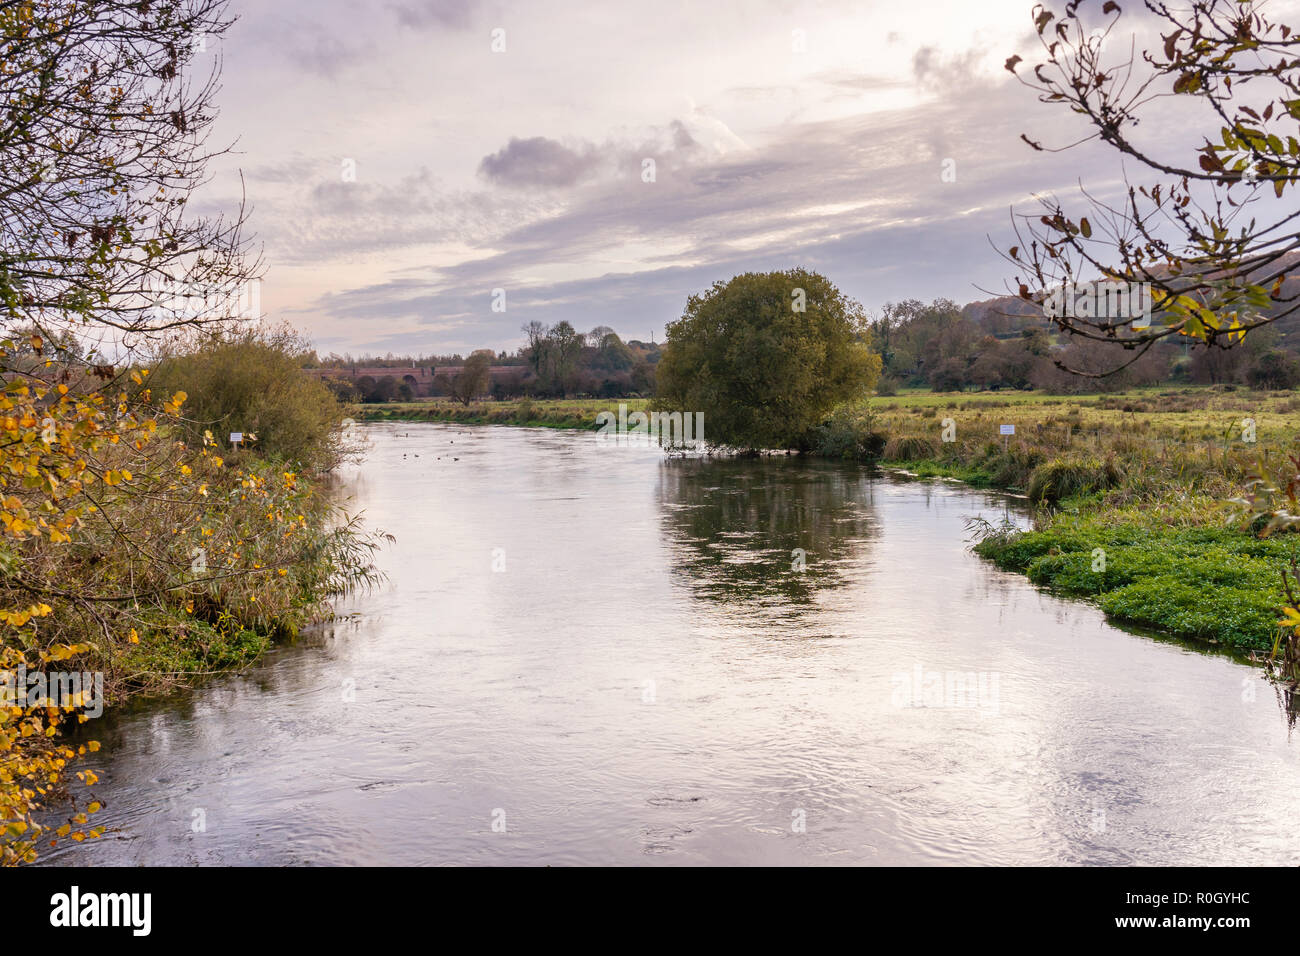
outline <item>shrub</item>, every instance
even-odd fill
[[[877,419],[873,412],[865,405],[843,406],[835,411],[829,419],[818,427],[815,438],[815,452],[820,456],[851,460],[862,460],[879,458],[886,441],[885,436],[877,427]]]
[[[705,413],[709,443],[743,450],[780,449],[810,450],[818,427],[837,407],[865,395],[877,381],[881,367],[880,356],[870,352],[865,316],[861,306],[846,297],[826,278],[799,268],[781,272],[743,274],[688,299],[682,318],[667,325],[667,340],[657,367],[656,410]]]
[[[895,461],[918,461],[932,459],[938,455],[938,445],[934,440],[921,436],[896,436],[888,440],[884,446],[883,457],[888,460]]]
[[[1119,486],[1123,475],[1112,458],[1106,460],[1057,458],[1036,467],[1030,476],[1027,491],[1031,501],[1054,505],[1065,499]]]
[[[254,433],[260,454],[320,471],[336,464],[342,452],[337,433],[345,411],[326,385],[301,371],[299,358],[305,343],[290,330],[249,330],[175,348],[158,357],[150,385],[165,392],[183,391],[188,395],[182,427],[191,444],[200,445],[206,430],[223,442],[229,432]]]

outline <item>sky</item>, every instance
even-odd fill
[[[1003,68],[1012,53],[1031,58],[1037,44],[1027,0],[871,0],[867,2],[485,2],[462,0],[231,0],[237,23],[199,56],[220,58],[223,78],[212,142],[233,144],[199,197],[203,209],[231,209],[245,193],[266,267],[260,302],[268,317],[304,330],[324,353],[446,353],[518,347],[523,324],[567,320],[580,331],[607,324],[626,338],[663,340],[664,326],[680,316],[688,296],[742,272],[804,267],[820,271],[870,310],[903,298],[975,300],[1006,292],[1011,269],[996,251],[1014,244],[1010,208],[1032,208],[1035,194],[1114,190],[1122,180],[1119,162],[1089,146],[1056,154],[1034,153],[1019,135],[1065,144],[1086,131],[1068,111],[1041,104]]]

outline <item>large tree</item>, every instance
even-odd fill
[[[1113,198],[1085,190],[1071,209],[1057,197],[1047,197],[1040,212],[1018,216],[1017,239],[1007,256],[1023,270],[1014,282],[1021,296],[1041,301],[1056,288],[1099,278],[1144,283],[1151,291],[1157,318],[1148,328],[1134,327],[1129,315],[1056,315],[1055,324],[1072,335],[1117,344],[1140,355],[1156,341],[1181,334],[1215,348],[1237,344],[1247,332],[1300,310],[1300,296],[1286,278],[1300,263],[1300,218],[1293,191],[1300,173],[1300,34],[1266,16],[1267,4],[1250,0],[1205,0],[1177,5],[1145,0],[1141,17],[1125,13],[1120,3],[1071,1],[1058,10],[1035,6],[1033,17],[1043,57],[1031,70],[1015,55],[1005,64],[1046,103],[1069,109],[1083,119],[1084,135],[1061,147],[1030,134],[1023,137],[1036,150],[1070,149],[1092,139],[1113,148],[1126,187]],[[1126,16],[1135,29],[1129,36],[1119,26]]]
[[[869,350],[865,316],[860,305],[846,298],[826,277],[800,268],[782,272],[743,274],[688,299],[682,318],[668,325],[668,337],[657,371],[656,407],[666,410],[703,413],[709,442],[748,450],[807,448],[812,429],[823,421],[835,406],[864,395],[874,384],[880,372],[880,357]]]
[[[467,407],[473,399],[484,393],[489,386],[492,355],[491,350],[478,350],[471,354],[466,360],[460,372],[452,379],[450,389],[452,397]]]

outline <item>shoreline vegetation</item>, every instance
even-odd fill
[[[955,478],[972,486],[1024,494],[1036,509],[1033,529],[1025,533],[991,526],[972,529],[977,554],[1056,592],[1093,601],[1113,620],[1179,638],[1217,644],[1245,655],[1266,656],[1274,649],[1282,607],[1287,603],[1280,570],[1300,553],[1300,541],[1293,533],[1261,537],[1243,524],[1242,509],[1234,504],[1259,458],[1295,453],[1300,426],[1300,398],[1295,393],[1205,386],[1176,388],[1154,387],[1094,396],[1055,396],[1037,392],[936,392],[909,389],[837,409],[821,426],[807,451],[811,456],[872,462],[923,478]],[[467,406],[438,400],[355,407],[355,418],[366,421],[418,421],[594,430],[597,414],[627,404],[629,411],[649,411],[649,400],[569,399],[476,402]],[[1014,425],[1015,435],[1000,435],[1001,425]]]
[[[129,697],[165,690],[255,661],[272,643],[329,614],[329,600],[382,579],[370,558],[386,537],[366,530],[321,489],[328,473],[348,456],[343,407],[327,387],[301,373],[311,345],[289,330],[271,327],[259,304],[265,264],[247,227],[247,205],[198,214],[189,198],[214,177],[209,164],[232,151],[212,138],[221,63],[205,47],[218,44],[234,22],[226,0],[192,0],[179,4],[3,4],[0,55],[7,108],[0,116],[5,240],[0,253],[0,719],[0,866],[34,862],[45,847],[100,837],[95,771],[84,764],[98,742],[61,733]]]
[[[59,732],[135,699],[168,692],[250,666],[275,644],[330,618],[332,600],[383,580],[371,559],[389,536],[365,529],[325,488],[332,470],[355,454],[343,427],[345,410],[322,384],[299,374],[299,338],[286,331],[265,329],[186,340],[104,378],[76,376],[42,339],[0,341],[0,357],[8,369],[0,402],[0,427],[8,438],[0,458],[0,494],[5,533],[0,546],[4,639],[0,644],[0,691],[5,697],[0,737],[0,864],[33,863],[41,847],[102,836],[91,817],[100,808],[93,769],[67,769],[98,749],[91,726],[74,739]]]

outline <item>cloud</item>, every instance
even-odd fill
[[[277,163],[265,164],[243,170],[245,176],[248,180],[265,183],[283,184],[301,183],[307,181],[320,166],[302,157],[295,157]]]
[[[280,0],[249,7],[222,50],[227,65],[221,122],[243,154],[204,196],[204,209],[235,208],[242,185],[232,171],[243,163],[255,228],[271,265],[263,301],[276,314],[301,317],[314,335],[358,349],[403,342],[420,350],[512,346],[527,319],[607,325],[641,339],[679,315],[686,296],[741,271],[807,265],[871,307],[902,296],[982,298],[975,286],[1000,287],[1005,266],[985,240],[1009,232],[1008,206],[1029,204],[1027,191],[1074,190],[1080,174],[1103,194],[1117,171],[1114,160],[1096,153],[1035,154],[1018,139],[1021,131],[1049,143],[1073,142],[1079,131],[1074,115],[1041,106],[1000,67],[1007,51],[1033,52],[1024,9],[1013,0],[981,7],[917,0],[915,8],[863,16],[854,3],[824,0],[808,9],[809,51],[792,57],[784,3],[743,9],[731,0],[692,9],[689,25],[614,8],[579,18],[557,0],[501,8],[512,38],[508,54],[490,52],[486,7],[472,0],[386,0],[380,16],[359,17],[345,0]],[[508,289],[509,313],[491,313],[491,289]],[[918,22],[924,24],[923,46],[899,31]],[[356,182],[339,176],[344,157],[356,159]],[[941,181],[941,163],[955,160],[957,182]],[[1143,122],[1143,131],[1163,136],[1168,124]],[[656,163],[653,181],[641,176],[646,158]]]
[[[969,50],[957,55],[946,56],[932,46],[922,46],[915,51],[912,62],[913,74],[919,87],[925,92],[942,95],[969,94],[973,87],[989,85],[978,72],[979,64],[985,56],[985,50]]]
[[[987,111],[972,111],[967,102],[934,101],[912,109],[781,126],[755,148],[718,155],[692,145],[668,156],[653,184],[632,176],[584,179],[561,202],[508,217],[513,226],[482,237],[483,255],[321,297],[312,307],[313,313],[384,333],[386,347],[414,346],[433,337],[445,348],[501,347],[519,340],[519,326],[535,318],[549,323],[566,317],[579,326],[607,324],[627,335],[645,336],[678,316],[688,295],[740,272],[802,265],[825,272],[848,294],[872,307],[905,297],[984,298],[977,285],[1000,286],[1003,265],[984,237],[1002,238],[1009,231],[1008,206],[1024,198],[1023,184],[1043,162],[1016,139],[1022,117],[1016,91],[1008,84],[980,94]],[[914,149],[936,128],[949,131],[957,164],[957,183],[943,182],[939,159]],[[491,312],[491,289],[501,287],[508,292],[509,313]],[[536,269],[539,263],[555,264],[581,276],[548,278]],[[660,129],[660,144],[687,140],[671,121]]]
[[[336,36],[326,32],[320,26],[311,25],[294,31],[298,41],[287,49],[287,58],[301,70],[334,80],[343,70],[364,61],[367,52],[364,47],[346,44]]]
[[[389,8],[393,13],[401,26],[419,29],[435,26],[462,29],[469,27],[476,4],[473,0],[417,0],[417,2],[399,3],[389,4]]]
[[[496,153],[483,158],[479,165],[479,173],[494,182],[511,187],[564,187],[571,186],[594,173],[601,161],[594,146],[586,143],[574,149],[552,139],[539,136],[525,139],[511,138],[508,144]]]
[[[506,146],[482,159],[478,167],[479,175],[493,184],[516,189],[536,188],[551,189],[571,187],[600,178],[639,177],[644,159],[654,159],[657,165],[679,166],[692,162],[705,150],[720,154],[744,145],[723,123],[701,114],[692,116],[689,122],[676,118],[635,138],[610,137],[599,144],[588,141],[576,141],[568,145],[544,136],[525,138],[512,137]]]
[[[908,85],[907,81],[899,77],[876,75],[841,69],[815,74],[811,79],[827,85],[848,90],[861,92],[905,89]]]

